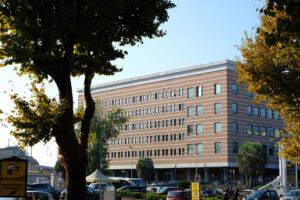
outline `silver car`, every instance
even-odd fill
[[[286,193],[283,197],[280,198],[280,200],[300,200],[300,190],[290,190],[290,191]]]

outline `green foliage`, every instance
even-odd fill
[[[166,199],[166,195],[160,195],[154,192],[147,192],[144,199],[147,200],[165,200]]]
[[[151,180],[153,177],[154,171],[154,167],[152,159],[148,157],[141,157],[138,161],[136,168],[138,176],[144,180],[144,181]]]
[[[277,110],[284,120],[286,125],[285,130],[282,134],[281,145],[282,145],[281,152],[286,159],[290,159],[300,163],[300,89],[299,91],[300,77],[299,73],[300,69],[300,5],[298,0],[283,1],[279,0],[268,0],[265,7],[261,9],[261,22],[254,37],[252,38],[246,35],[239,48],[243,58],[237,62],[240,83],[247,84],[249,92],[256,94],[255,99],[256,102],[267,102],[269,107]]]
[[[191,184],[191,181],[189,180],[181,180],[180,182],[179,180],[177,186],[180,188],[182,188],[186,189],[190,188]]]
[[[124,115],[122,110],[117,108],[113,108],[108,111],[106,111],[100,107],[100,102],[96,100],[96,106],[95,113],[90,125],[90,138],[88,148],[88,160],[89,158],[87,169],[87,174],[91,174],[93,172],[97,169],[99,169],[100,157],[100,144],[101,146],[101,172],[107,175],[109,173],[108,168],[109,163],[106,157],[108,146],[106,142],[109,139],[117,137],[120,131],[120,127],[122,127],[129,119]],[[101,138],[100,136],[101,133]]]
[[[256,175],[261,175],[264,173],[265,165],[266,165],[268,160],[267,157],[267,152],[263,150],[263,149],[260,143],[256,142],[253,142],[247,141],[241,146],[237,159],[237,163],[239,168],[239,172],[246,175],[247,176],[249,176],[251,181],[251,186],[252,184],[252,178]]]
[[[62,165],[60,161],[61,160],[57,160],[55,164],[54,168],[57,174],[60,172],[62,172],[62,176],[63,180],[66,180],[66,173],[65,169]]]

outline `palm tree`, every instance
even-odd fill
[[[239,168],[239,172],[245,175],[247,180],[248,176],[250,179],[250,186],[252,189],[253,177],[254,177],[258,175],[262,175],[264,172],[265,166],[267,163],[268,158],[267,157],[267,152],[263,149],[261,144],[257,142],[253,142],[247,141],[241,146],[237,159],[237,163]]]

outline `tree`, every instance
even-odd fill
[[[239,172],[245,175],[245,176],[250,178],[250,185],[252,189],[253,180],[253,176],[254,177],[258,175],[263,175],[264,171],[266,165],[268,160],[267,157],[267,153],[262,147],[260,143],[256,142],[254,142],[246,141],[241,147],[237,158],[237,162],[239,170]]]
[[[90,141],[88,147],[88,159],[87,174],[91,174],[93,172],[97,169],[99,169],[100,157],[100,144],[101,146],[101,173],[108,174],[107,168],[108,170],[109,163],[106,158],[107,152],[108,147],[106,141],[109,139],[117,137],[120,131],[120,127],[122,127],[129,119],[124,115],[121,109],[114,108],[110,110],[105,112],[104,110],[100,108],[100,102],[96,100],[96,108],[94,116],[91,122],[90,129]]]
[[[287,1],[273,0],[269,0],[261,11],[261,23],[257,30],[257,32],[253,38],[246,36],[239,48],[242,55],[242,60],[237,61],[238,73],[240,77],[239,82],[248,85],[249,92],[256,93],[255,102],[267,102],[269,107],[278,111],[283,118],[286,125],[281,142],[282,147],[281,152],[285,158],[300,162],[300,91],[299,87],[300,83],[300,17],[300,5],[299,1],[293,0]]]
[[[112,75],[122,70],[111,62],[124,56],[128,53],[120,48],[125,45],[134,45],[142,42],[144,37],[152,38],[165,36],[165,32],[159,29],[160,25],[168,20],[167,10],[176,6],[168,0],[131,0],[127,1],[119,0],[103,0],[99,1],[89,0],[84,1],[80,0],[55,1],[37,0],[28,1],[10,0],[1,0],[0,7],[0,57],[3,61],[2,65],[7,66],[15,64],[20,75],[26,74],[32,77],[33,100],[27,101],[16,94],[10,96],[16,104],[15,112],[7,119],[16,129],[11,132],[19,141],[23,145],[33,145],[41,141],[46,142],[55,137],[61,157],[61,162],[67,173],[67,183],[68,199],[85,199],[85,174],[88,161],[86,152],[90,128],[90,123],[94,114],[95,105],[91,95],[91,83],[94,75]],[[84,98],[84,109],[83,116],[73,111],[73,99],[71,77],[84,76],[83,94]],[[46,80],[54,82],[58,90],[58,100],[50,99],[45,93],[45,87],[38,88],[36,84]],[[74,124],[81,120],[81,130],[75,135]]]
[[[152,179],[154,172],[154,167],[152,159],[148,157],[141,157],[138,161],[136,168],[138,176],[144,180],[145,181],[150,180],[148,181],[152,180]]]

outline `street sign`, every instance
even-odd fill
[[[13,157],[1,160],[0,161],[0,196],[5,197],[25,197],[26,193],[27,175],[27,160],[23,160],[16,157]]]
[[[199,200],[200,198],[200,186],[199,182],[193,182],[192,185],[192,200]]]
[[[62,178],[62,173],[63,172],[59,171],[58,176],[60,178]]]

